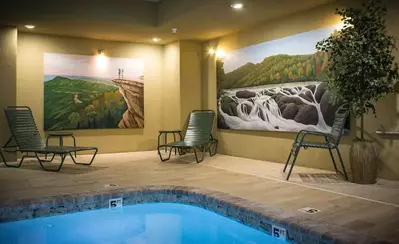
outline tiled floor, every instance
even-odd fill
[[[289,182],[285,182],[285,174],[281,172],[284,165],[279,164],[221,155],[206,158],[202,164],[194,164],[192,156],[187,156],[161,164],[156,152],[137,152],[135,153],[106,154],[98,155],[92,166],[88,167],[67,163],[59,173],[46,172],[41,169],[37,162],[33,161],[25,164],[19,169],[0,167],[0,201],[37,197],[101,189],[112,183],[121,186],[154,185],[175,185],[200,187],[224,192],[253,201],[295,212],[304,207],[313,207],[322,211],[312,215],[300,213],[308,217],[328,222],[396,243],[399,243],[399,182],[380,180],[376,185],[358,185],[345,182],[331,172],[299,167],[295,167],[294,173]],[[78,156],[84,160],[87,156]]]

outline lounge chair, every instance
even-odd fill
[[[67,155],[70,156],[75,164],[87,165],[91,165],[97,153],[98,149],[94,147],[83,147],[61,146],[46,146],[41,136],[34,119],[31,109],[26,106],[7,106],[5,109],[6,116],[12,136],[0,150],[0,155],[5,165],[9,167],[19,168],[25,158],[36,158],[43,170],[56,172],[60,170]],[[71,153],[82,151],[87,151],[89,150],[94,150],[94,154],[89,163],[77,163]],[[20,152],[24,154],[19,163],[14,165],[7,163],[3,153],[6,152]],[[56,155],[61,156],[61,162],[56,169],[44,167],[43,162],[52,162]],[[54,154],[50,160],[43,160],[39,158],[39,154]],[[17,145],[9,145],[14,140]]]
[[[187,126],[182,140],[165,144],[159,145],[157,149],[159,155],[162,162],[166,161],[170,159],[171,153],[173,148],[177,148],[180,155],[185,154],[185,151],[191,149],[194,151],[196,162],[199,163],[203,161],[205,151],[209,150],[210,157],[211,156],[215,155],[217,150],[218,141],[212,136],[212,132],[214,124],[215,112],[211,110],[195,110],[190,113],[188,120]],[[165,147],[170,149],[169,154],[167,158],[163,158],[160,149]],[[198,150],[202,152],[202,156],[200,159],[197,154]]]
[[[285,172],[292,156],[295,156],[292,163],[288,174],[286,180],[289,180],[291,174],[294,166],[301,147],[305,149],[311,148],[328,149],[336,172],[344,176],[347,181],[348,177],[339,149],[339,144],[341,136],[343,132],[346,121],[349,114],[349,111],[346,103],[340,107],[336,111],[334,120],[332,128],[330,133],[324,133],[320,132],[310,131],[303,130],[298,133],[295,140],[293,144],[284,168],[283,172]],[[323,137],[325,141],[323,142],[312,142],[304,140],[307,135],[312,135],[316,136]],[[337,167],[332,151],[332,148],[336,150],[338,155],[343,172],[340,172]]]

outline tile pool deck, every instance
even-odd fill
[[[252,202],[293,212],[300,216],[339,226],[395,243],[399,243],[399,183],[381,180],[376,185],[362,186],[344,182],[337,178],[332,172],[296,167],[290,182],[286,182],[282,172],[283,164],[272,163],[221,155],[217,155],[211,158],[207,157],[202,164],[193,164],[191,155],[164,163],[160,163],[156,152],[135,152],[137,153],[99,154],[91,167],[68,164],[58,173],[43,172],[37,162],[33,161],[25,164],[19,169],[0,167],[0,203],[30,198],[35,198],[92,191],[97,191],[107,189],[106,184],[116,184],[120,187],[132,187],[150,185],[173,185],[195,187],[223,192],[235,196],[246,199]],[[297,211],[304,207],[313,207],[322,211],[311,215]]]

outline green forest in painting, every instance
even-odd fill
[[[109,128],[118,128],[118,124],[127,108],[126,103],[117,86],[110,83],[89,81],[81,79],[74,79],[58,76],[44,83],[44,129],[50,131],[54,130],[71,129]]]
[[[306,55],[288,55],[282,54],[266,57],[262,62],[255,64],[250,62],[226,74],[223,67],[223,61],[219,60],[217,62],[217,73],[218,89],[224,89],[250,87],[272,84],[277,84],[293,82],[310,81],[324,81],[328,75],[326,67],[327,67],[328,57],[327,53],[321,52],[315,52],[317,53]]]

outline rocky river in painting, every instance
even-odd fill
[[[218,99],[218,128],[224,129],[247,130],[289,131],[294,132],[302,130],[308,130],[324,132],[329,132],[333,123],[335,112],[340,105],[332,105],[329,98],[329,94],[326,82],[301,82],[299,83],[288,83],[277,86],[273,85],[232,89],[224,89]]]

